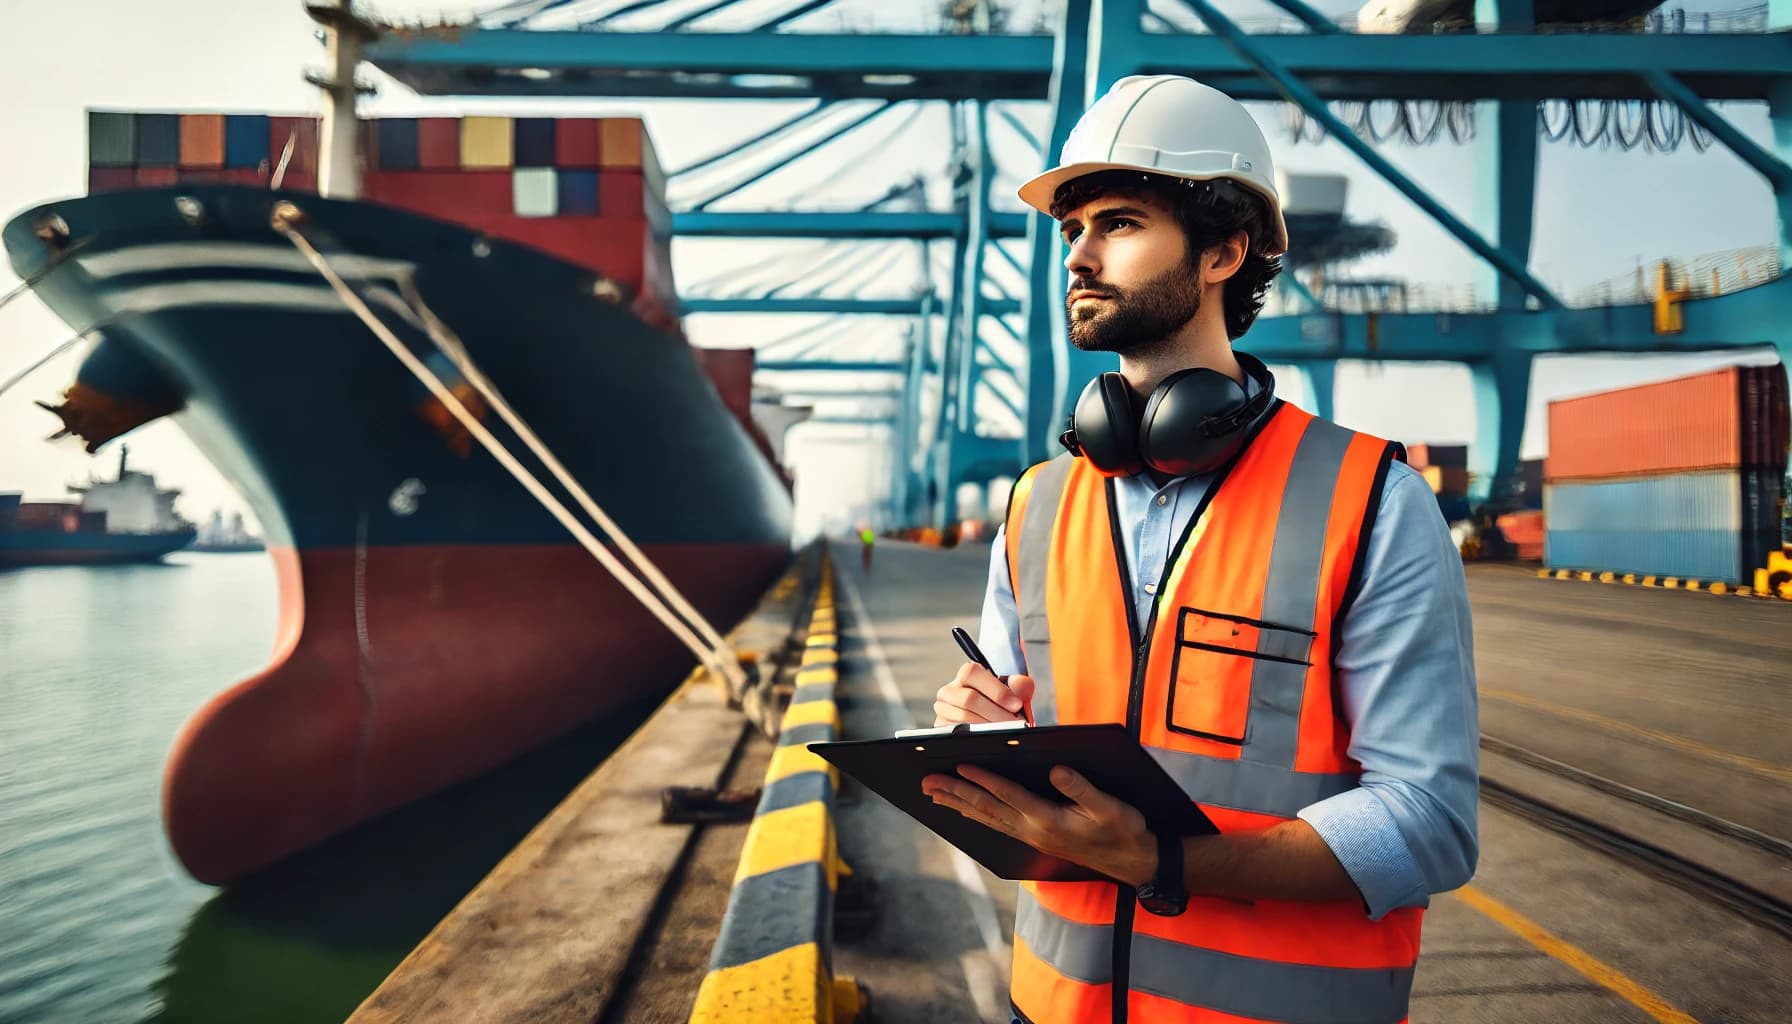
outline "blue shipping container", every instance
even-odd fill
[[[1742,473],[1729,471],[1547,485],[1544,497],[1546,524],[1545,560],[1548,567],[1743,583],[1752,575],[1753,566],[1745,566],[1744,493]]]
[[[258,169],[269,160],[270,120],[266,115],[231,114],[226,116],[225,129],[225,166],[232,169]]]

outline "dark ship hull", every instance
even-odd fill
[[[219,884],[242,876],[367,818],[494,766],[585,721],[672,684],[694,660],[411,376],[269,222],[274,204],[288,198],[306,213],[306,232],[412,349],[467,394],[396,289],[394,275],[410,273],[427,308],[453,329],[501,393],[591,494],[719,629],[736,622],[789,560],[791,502],[786,483],[723,403],[683,339],[654,329],[599,294],[593,271],[465,228],[383,206],[247,188],[200,186],[111,193],[48,205],[17,217],[3,235],[14,269],[72,326],[105,325],[61,412],[71,428],[95,443],[152,415],[170,414],[248,500],[263,525],[281,592],[276,650],[267,668],[210,701],[184,727],[165,770],[164,819],[173,849],[195,878]],[[473,396],[484,423],[554,489],[516,437]]]
[[[190,546],[197,534],[192,530],[152,534],[90,533],[0,528],[0,568],[51,565],[97,565],[158,562],[166,555]]]

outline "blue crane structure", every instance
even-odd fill
[[[1655,302],[1571,308],[1530,270],[1541,103],[1552,100],[1642,102],[1671,110],[1768,179],[1777,203],[1779,267],[1792,265],[1792,0],[1767,0],[1764,25],[1737,32],[1536,31],[1533,0],[1475,0],[1471,30],[1444,34],[1356,34],[1299,0],[1271,0],[1293,20],[1268,33],[1251,33],[1207,0],[1063,0],[1048,34],[990,32],[988,0],[977,0],[960,32],[851,34],[789,30],[834,0],[783,0],[776,14],[745,30],[701,30],[736,0],[693,5],[675,0],[513,0],[452,31],[393,31],[368,48],[367,59],[422,94],[809,99],[815,104],[784,122],[671,174],[738,165],[751,171],[732,186],[673,212],[673,233],[684,237],[810,239],[838,247],[817,267],[744,294],[687,296],[685,313],[791,313],[902,316],[908,325],[900,353],[868,355],[838,323],[762,346],[759,370],[768,375],[818,372],[878,374],[877,413],[821,418],[819,422],[888,423],[894,448],[890,519],[894,525],[944,524],[960,485],[987,483],[1052,455],[1069,409],[1086,381],[1115,362],[1068,345],[1062,309],[1064,245],[1049,217],[992,206],[992,129],[1016,134],[1049,166],[1082,110],[1119,78],[1136,73],[1184,73],[1242,99],[1290,103],[1479,257],[1491,302],[1474,312],[1331,309],[1287,273],[1278,281],[1294,293],[1283,314],[1261,317],[1240,348],[1302,372],[1317,413],[1330,415],[1336,360],[1453,361],[1470,368],[1478,424],[1471,455],[1477,498],[1492,494],[1516,471],[1534,359],[1552,353],[1656,353],[1770,347],[1792,364],[1792,276],[1710,296],[1665,287]],[[902,188],[858,210],[723,212],[709,207],[780,168],[781,162],[750,170],[759,155],[799,128],[827,127],[803,157],[904,110],[944,101],[951,115],[950,209],[926,209],[924,188]],[[1462,104],[1472,113],[1477,188],[1471,216],[1459,218],[1346,123],[1336,105],[1381,100]],[[850,276],[841,252],[893,243],[918,248],[926,285],[916,294],[840,297],[815,284],[819,275]],[[1711,106],[1712,101],[1766,102],[1774,145],[1761,147]],[[1016,104],[1045,104],[1049,129],[1039,138],[1014,113]],[[936,274],[928,255],[932,241],[951,245],[950,270]],[[985,422],[998,409],[1015,429]]]

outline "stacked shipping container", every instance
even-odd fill
[[[670,217],[664,198],[665,181],[644,125],[638,118],[526,118],[472,116],[460,118],[382,118],[362,121],[363,197],[528,245],[617,281],[634,294],[636,315],[668,333],[680,333],[676,289],[670,262]],[[271,187],[277,175],[283,189],[313,192],[317,186],[320,124],[313,118],[231,114],[182,114],[89,111],[89,192],[169,186],[190,182]]]
[[[1549,454],[1545,469],[1546,558],[1552,568],[1606,571],[1743,584],[1779,545],[1789,440],[1787,382],[1784,366],[1730,367],[1702,374],[1549,404]]]
[[[1444,518],[1453,522],[1467,518],[1469,514],[1468,491],[1467,447],[1462,445],[1415,444],[1407,446],[1407,462],[1421,473],[1438,499]]]

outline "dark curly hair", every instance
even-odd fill
[[[1229,338],[1235,341],[1249,330],[1263,307],[1268,288],[1283,269],[1281,258],[1262,253],[1271,236],[1270,213],[1266,201],[1256,193],[1226,180],[1193,181],[1137,171],[1107,170],[1078,177],[1058,188],[1050,212],[1056,220],[1102,196],[1143,199],[1173,212],[1188,241],[1187,261],[1197,265],[1203,253],[1241,231],[1247,235],[1247,253],[1238,270],[1223,285],[1224,318]]]

